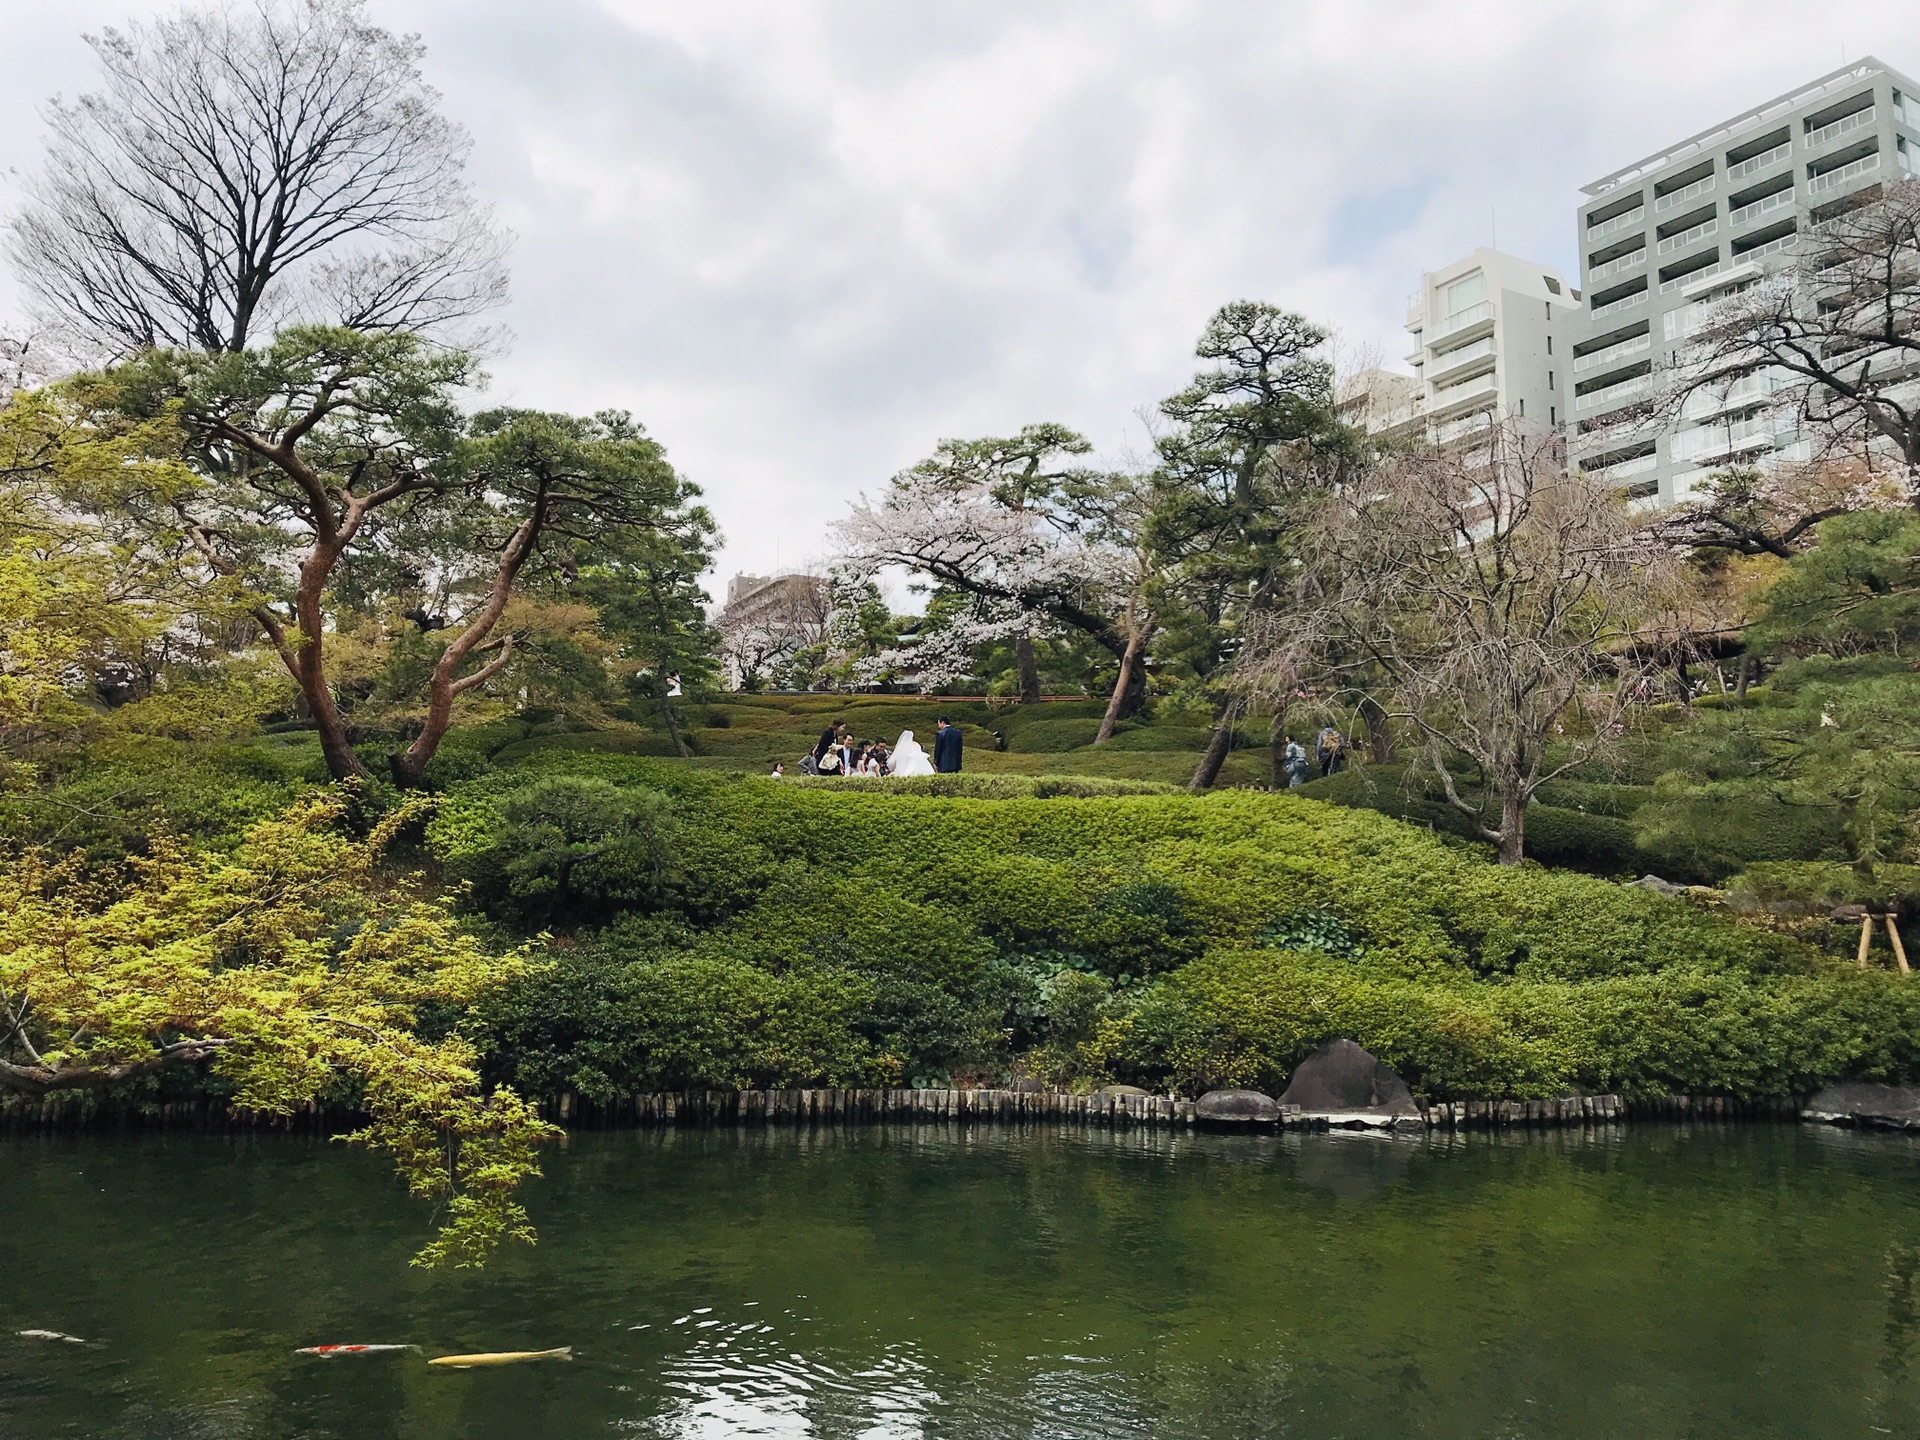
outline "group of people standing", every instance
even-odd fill
[[[932,757],[916,740],[912,730],[905,731],[891,747],[883,740],[859,741],[838,719],[825,728],[813,749],[799,761],[798,772],[803,775],[885,777],[958,773],[962,767],[962,741],[959,729],[944,716],[938,718]],[[785,778],[784,762],[775,762],[770,778]]]
[[[1295,788],[1308,782],[1312,775],[1313,764],[1317,763],[1322,779],[1344,769],[1346,741],[1336,727],[1328,726],[1321,729],[1315,737],[1315,749],[1311,759],[1305,749],[1291,734],[1287,737],[1284,753],[1284,766],[1289,788]]]

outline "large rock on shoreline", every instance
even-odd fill
[[[1342,1038],[1325,1043],[1297,1066],[1279,1103],[1286,1112],[1297,1108],[1303,1119],[1324,1120],[1325,1124],[1384,1126],[1423,1124],[1421,1113],[1402,1077],[1352,1040]]]
[[[1869,1128],[1920,1130],[1920,1089],[1867,1083],[1844,1083],[1827,1087],[1809,1099],[1802,1111],[1803,1119]]]
[[[1195,1119],[1202,1123],[1230,1125],[1272,1125],[1279,1122],[1281,1109],[1271,1097],[1256,1091],[1240,1089],[1224,1089],[1205,1092],[1195,1104]]]

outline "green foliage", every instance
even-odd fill
[[[1263,925],[1255,937],[1262,948],[1316,952],[1334,957],[1353,958],[1365,952],[1364,940],[1346,921],[1336,914],[1325,910],[1307,909],[1287,913]]]
[[[348,1138],[392,1158],[413,1195],[441,1206],[442,1229],[418,1263],[474,1265],[507,1238],[533,1238],[517,1187],[538,1172],[533,1148],[552,1133],[513,1091],[483,1086],[466,1017],[474,1003],[526,972],[524,952],[494,953],[459,925],[443,903],[382,885],[383,853],[414,817],[407,809],[388,816],[364,839],[351,836],[346,798],[315,797],[250,828],[231,853],[191,850],[163,833],[149,836],[146,855],[124,869],[87,873],[78,854],[56,859],[37,849],[0,851],[0,1088],[36,1094],[125,1085],[179,1066],[210,1066],[240,1106],[287,1117],[350,1084],[368,1124]]]
[[[1349,1034],[1387,1055],[1435,1095],[1545,1094],[1574,1086],[1765,1093],[1840,1074],[1909,1074],[1909,1004],[1897,986],[1823,959],[1816,949],[1683,903],[1562,871],[1497,868],[1471,850],[1371,814],[1285,796],[1153,794],[976,799],[910,781],[895,789],[723,777],[647,760],[548,754],[528,773],[506,772],[454,791],[430,830],[431,844],[456,868],[523,790],[542,791],[574,766],[598,785],[668,796],[674,874],[658,894],[567,951],[555,973],[525,978],[490,1014],[497,1073],[538,1094],[560,1086],[599,1095],[683,1084],[903,1083],[1020,1068],[1058,1080],[1130,1079],[1191,1089],[1217,1083],[1279,1084],[1301,1054],[1332,1034]]]
[[[631,910],[647,912],[660,906],[670,877],[670,825],[665,797],[654,791],[619,787],[598,779],[561,776],[537,782],[496,801],[495,821],[485,842],[468,848],[454,867],[454,875],[470,882],[476,900],[492,913],[535,929],[559,919],[576,924]]]
[[[1400,1071],[1416,1089],[1437,1098],[1544,1097],[1569,1093],[1803,1095],[1838,1075],[1900,1080],[1920,1067],[1920,988],[1886,972],[1757,977],[1689,970],[1599,978],[1583,984],[1533,980],[1504,985],[1433,984],[1299,953],[1216,953],[1171,977],[1085,1048],[1110,1073],[1192,1091],[1219,1086],[1280,1087],[1293,1066],[1323,1040],[1339,1035],[1355,1039]]]

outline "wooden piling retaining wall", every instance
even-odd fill
[[[855,1088],[786,1090],[700,1091],[626,1095],[600,1105],[570,1093],[540,1107],[543,1117],[573,1130],[655,1126],[867,1125],[888,1123],[1186,1129],[1198,1126],[1194,1101],[1164,1097],[983,1089],[957,1090]],[[1531,1100],[1433,1102],[1423,1107],[1422,1120],[1428,1130],[1485,1130],[1609,1126],[1634,1121],[1792,1121],[1801,1109],[1796,1101],[1677,1096],[1627,1100],[1611,1095]],[[226,1130],[273,1129],[330,1134],[362,1123],[352,1112],[311,1107],[287,1118],[240,1111],[214,1099],[138,1109],[100,1105],[92,1096],[33,1099],[12,1097],[0,1102],[0,1132],[25,1130],[114,1129]],[[1285,1128],[1326,1128],[1326,1118],[1294,1113],[1282,1117]]]

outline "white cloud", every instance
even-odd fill
[[[1228,5],[1206,0],[1044,0],[1028,5],[870,0],[373,0],[377,16],[428,39],[430,75],[475,137],[474,180],[517,231],[512,351],[495,363],[499,399],[562,409],[631,408],[707,490],[730,540],[721,574],[805,560],[849,501],[949,436],[1006,431],[1039,418],[1075,424],[1111,452],[1140,439],[1137,411],[1184,380],[1194,335],[1215,305],[1241,295],[1272,299],[1335,325],[1346,344],[1400,354],[1403,299],[1420,273],[1486,241],[1570,269],[1577,185],[1828,69],[1870,52],[1903,69],[1920,67],[1911,0],[1664,0],[1352,0]],[[0,0],[0,165],[26,169],[37,152],[36,97],[87,88],[90,58],[75,34],[161,7],[138,0]]]

